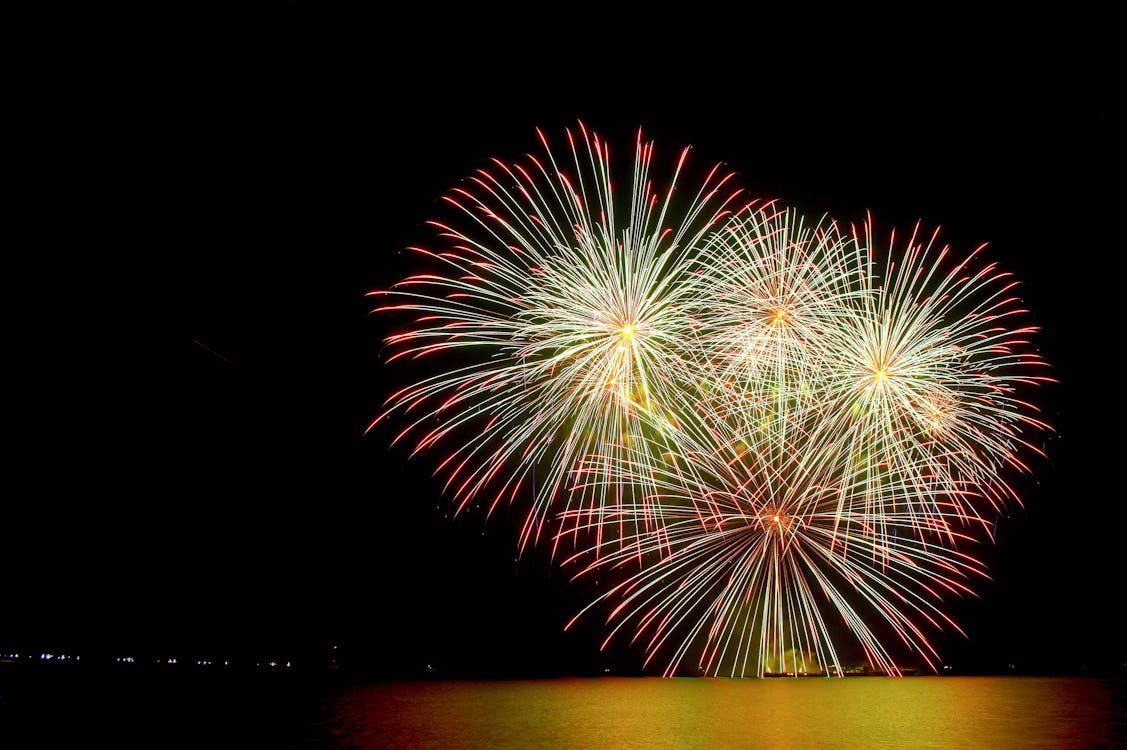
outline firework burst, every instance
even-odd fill
[[[678,673],[687,659],[696,660],[694,671],[731,676],[762,676],[769,673],[842,675],[858,658],[893,675],[898,671],[896,656],[885,643],[890,636],[933,667],[937,656],[928,637],[941,628],[958,626],[940,608],[946,597],[973,594],[971,584],[986,575],[979,561],[956,546],[974,546],[959,504],[935,492],[929,530],[905,512],[840,509],[837,497],[854,491],[850,475],[833,474],[829,463],[806,465],[807,446],[799,442],[780,452],[774,446],[722,440],[723,424],[699,434],[707,444],[690,447],[654,472],[653,463],[620,462],[614,482],[643,480],[659,494],[648,503],[618,508],[623,515],[644,514],[659,503],[665,518],[660,531],[640,531],[621,543],[585,549],[565,562],[582,566],[577,578],[610,571],[619,581],[577,615],[576,619],[600,606],[609,607],[607,643],[624,634],[644,647],[647,665],[658,659],[666,676]],[[593,466],[588,481],[601,482],[601,466]],[[890,533],[876,536],[872,529],[878,524]],[[590,523],[611,523],[605,514]],[[700,442],[682,434],[684,445]]]
[[[697,367],[702,398],[711,410],[729,418],[729,424],[748,441],[785,441],[788,428],[798,423],[825,398],[835,352],[826,345],[836,340],[831,331],[844,325],[841,318],[851,315],[853,298],[861,293],[862,265],[856,252],[850,252],[849,240],[828,217],[811,224],[794,210],[771,203],[764,206],[751,206],[709,238],[693,278],[694,317],[697,339],[690,359]]]
[[[377,311],[414,314],[406,331],[388,336],[389,361],[442,358],[436,372],[392,394],[376,423],[398,412],[409,422],[394,440],[414,439],[414,454],[434,449],[446,451],[438,463],[458,512],[480,502],[491,512],[499,504],[532,497],[521,539],[522,548],[540,536],[542,526],[562,508],[618,505],[623,487],[580,493],[564,492],[569,473],[583,456],[598,455],[615,462],[617,446],[625,446],[654,424],[665,425],[684,391],[676,386],[689,324],[683,293],[690,260],[703,235],[729,215],[741,191],[729,185],[732,177],[715,166],[687,199],[678,193],[689,150],[683,150],[665,187],[658,191],[651,176],[655,148],[638,133],[631,181],[624,201],[616,195],[609,144],[581,124],[566,133],[567,147],[559,158],[539,131],[543,152],[512,164],[495,160],[446,197],[458,221],[434,224],[443,249],[412,248],[438,268],[372,294],[381,300]]]
[[[938,230],[924,237],[918,224],[902,250],[897,250],[894,231],[883,263],[874,243],[871,221],[853,233],[853,243],[866,261],[861,293],[852,297],[854,313],[837,319],[841,326],[827,329],[829,347],[835,354],[828,369],[831,385],[821,411],[825,418],[811,429],[811,442],[835,446],[844,471],[856,474],[849,491],[841,494],[839,509],[863,507],[868,514],[905,513],[928,528],[935,512],[932,497],[937,491],[959,503],[961,513],[988,528],[996,514],[1021,500],[1006,478],[1009,473],[1028,473],[1025,456],[1041,452],[1026,436],[1050,429],[1027,397],[1030,388],[1048,380],[1045,363],[1031,341],[1036,330],[1022,321],[1025,312],[1016,293],[1017,282],[994,263],[978,262],[984,246],[962,258],[954,258],[949,246],[938,246]]]

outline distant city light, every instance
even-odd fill
[[[59,653],[52,651],[32,652],[0,651],[0,660],[7,665],[21,659],[39,663],[64,664],[81,661],[83,655],[71,653]],[[159,667],[167,665],[180,665],[180,657],[172,656],[153,656],[143,657],[128,655],[106,655],[92,659],[96,663],[99,659],[108,664],[136,664],[145,663]],[[267,660],[255,660],[243,663],[260,668],[281,669],[294,669],[294,661],[290,658],[276,658]],[[232,667],[232,659],[193,658],[184,662],[185,665],[193,665],[198,668],[214,667],[220,664],[224,667]],[[335,653],[331,663],[335,664]]]

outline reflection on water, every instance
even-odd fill
[[[1123,682],[1115,679],[1032,677],[918,677],[914,678],[776,679],[765,680],[618,678],[483,682],[422,682],[355,686],[331,696],[325,705],[316,747],[409,748],[732,748],[1097,748],[1127,747],[1127,700]]]

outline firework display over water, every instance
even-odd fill
[[[431,23],[350,27],[278,8],[244,25],[216,21],[181,47],[153,36],[99,65],[69,64],[25,111],[40,118],[20,161],[9,364],[11,430],[0,651],[213,664],[351,665],[381,675],[744,674],[916,665],[922,673],[1103,672],[1124,662],[1117,580],[1123,577],[1115,330],[1123,275],[1115,245],[1121,151],[1109,43],[1045,45],[1044,40],[1091,38],[1075,21],[1032,21],[1036,34],[982,25],[908,51],[872,37],[769,51],[758,18],[738,43],[688,50],[666,38],[642,51],[635,28],[579,60],[540,37]]]

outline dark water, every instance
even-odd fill
[[[1127,748],[1127,690],[1121,679],[1034,677],[912,677],[908,678],[784,679],[759,680],[618,678],[511,681],[443,681],[337,685],[277,681],[169,680],[101,683],[89,679],[4,685],[0,697],[0,749],[105,746],[109,747],[304,748],[730,748]]]

